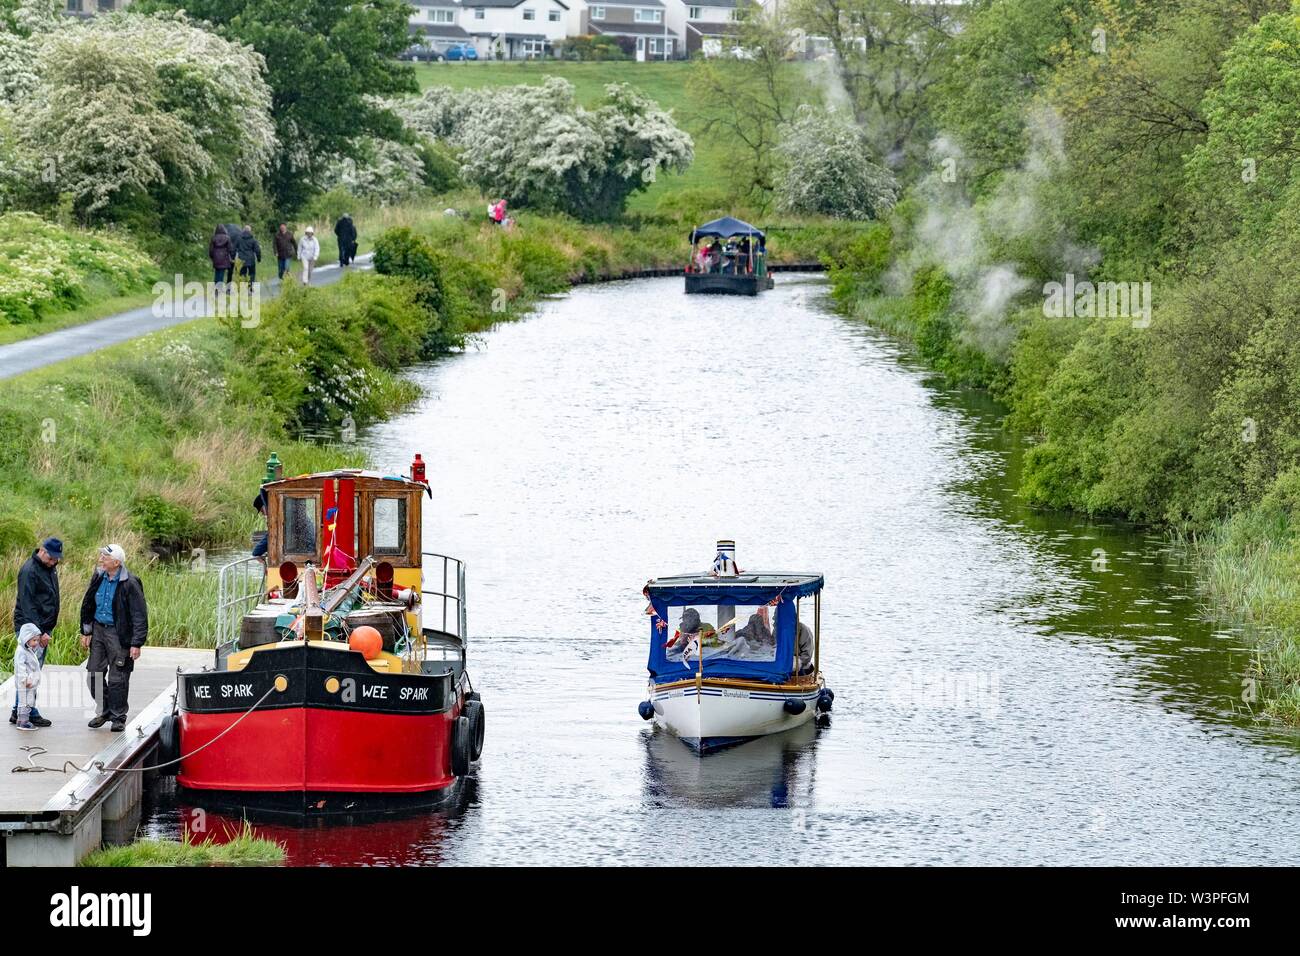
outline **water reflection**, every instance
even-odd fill
[[[286,866],[429,866],[444,863],[444,841],[468,809],[478,803],[477,781],[471,777],[460,786],[452,800],[435,812],[423,811],[394,814],[363,814],[320,817],[309,820],[250,810],[203,805],[201,795],[166,785],[152,793],[146,803],[148,822],[142,835],[175,838],[179,835],[197,841],[210,840],[221,845],[239,836],[250,826],[257,837],[280,842],[286,852]]]
[[[645,804],[655,807],[687,806],[701,808],[748,807],[784,808],[810,805],[815,781],[817,727],[810,723],[702,757],[663,730],[647,729],[642,732],[645,754]]]

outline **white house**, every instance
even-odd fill
[[[688,57],[701,53],[707,56],[719,55],[723,52],[727,39],[733,34],[738,0],[710,0],[692,3],[681,0],[669,0],[676,27],[684,38],[683,55]]]
[[[554,43],[571,34],[571,6],[562,0],[465,0],[461,5],[459,24],[471,37],[480,57],[518,59],[539,57],[549,53]]]
[[[455,44],[462,43],[472,43],[472,38],[459,22],[463,12],[459,0],[409,0],[415,8],[409,20],[409,27],[413,40],[426,48],[438,53]]]
[[[681,58],[685,44],[679,28],[674,28],[673,19],[679,5],[678,0],[586,0],[581,20],[581,32],[585,34],[629,38],[634,41],[636,60],[660,60]]]

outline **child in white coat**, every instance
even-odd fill
[[[37,729],[31,722],[30,718],[41,676],[40,642],[41,632],[36,624],[28,622],[19,631],[14,660],[14,675],[17,692],[17,704],[16,725],[19,730],[29,731]]]

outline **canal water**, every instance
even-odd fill
[[[943,387],[885,335],[829,312],[818,277],[779,275],[777,289],[757,299],[684,297],[679,280],[646,280],[581,288],[487,334],[465,353],[411,371],[426,393],[417,407],[361,436],[378,467],[403,471],[416,451],[428,458],[433,500],[425,506],[424,547],[467,560],[471,674],[487,705],[487,743],[481,767],[451,812],[348,825],[255,828],[286,843],[291,864],[905,864],[1274,864],[1300,861],[1300,754],[1293,739],[1251,719],[1245,642],[1199,616],[1192,570],[1164,538],[1122,526],[1030,510],[1015,495],[1020,450],[984,395]],[[707,569],[718,537],[735,538],[743,570],[824,572],[822,664],[836,695],[832,726],[770,738],[701,759],[639,719],[649,635],[641,588],[651,576]],[[144,832],[172,836],[194,818],[216,831],[227,821],[160,796],[149,804]]]

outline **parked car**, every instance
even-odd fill
[[[431,61],[441,58],[432,47],[417,45],[409,48],[399,55],[398,59],[404,61]]]
[[[479,59],[477,51],[473,45],[466,43],[458,43],[450,46],[437,57],[439,61],[447,60],[448,61],[471,61]]]

